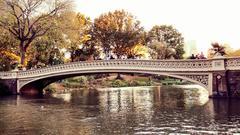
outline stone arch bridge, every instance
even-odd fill
[[[240,85],[238,85],[238,80],[240,80],[240,57],[238,58],[217,58],[213,59],[191,60],[102,60],[81,62],[77,62],[59,65],[36,69],[30,70],[22,71],[0,72],[0,84],[5,86],[5,88],[8,88],[11,94],[20,94],[26,91],[34,89],[40,91],[46,86],[51,83],[58,80],[79,75],[89,74],[106,73],[140,73],[158,75],[163,75],[178,78],[192,82],[197,84],[203,87],[208,90],[210,96],[219,96],[232,97],[236,95],[240,89]]]

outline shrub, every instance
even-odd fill
[[[49,85],[43,90],[48,93],[52,93],[56,92],[56,87],[53,86],[55,85]]]
[[[124,87],[128,86],[128,83],[122,80],[116,79],[118,80],[114,80],[111,84],[112,87]]]
[[[130,82],[130,86],[148,86],[152,85],[152,82],[148,80],[149,81],[142,81],[134,80]]]

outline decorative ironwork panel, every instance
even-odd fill
[[[209,75],[179,75],[187,78],[189,78],[196,81],[201,83],[206,86],[210,85],[208,84],[209,80]]]
[[[230,58],[225,61],[226,69],[234,70],[235,69],[236,70],[240,70],[240,58]]]
[[[18,76],[19,77],[21,78],[38,76],[42,75],[58,73],[63,72],[77,71],[86,70],[91,70],[112,69],[126,69],[124,70],[130,69],[149,70],[156,71],[181,72],[186,71],[184,72],[195,71],[207,71],[211,70],[212,65],[212,61],[210,60],[158,60],[107,60],[105,61],[78,62],[63,64],[64,65],[59,65],[43,68],[31,70],[23,71],[19,71]]]

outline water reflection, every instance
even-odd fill
[[[7,134],[11,135],[16,134],[83,134],[85,135],[90,134],[172,134],[176,133],[189,134],[231,134],[240,132],[240,111],[238,106],[240,102],[239,100],[207,100],[202,98],[205,92],[194,89],[182,90],[179,88],[157,87],[137,87],[135,88],[120,88],[92,90],[80,90],[69,93],[54,94],[51,96],[37,97],[33,98],[17,96],[0,98],[0,130],[1,134]]]

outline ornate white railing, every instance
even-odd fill
[[[0,79],[5,78],[16,78],[18,73],[18,72],[13,71],[11,72],[0,72]]]
[[[240,57],[236,57],[238,58],[230,58],[226,59],[225,64],[227,70],[240,70]]]
[[[42,68],[29,70],[25,71],[0,72],[0,77],[3,78],[22,78],[39,76],[48,74],[66,72],[77,71],[82,70],[86,71],[87,70],[97,70],[110,69],[115,70],[113,69],[134,70],[132,69],[139,70],[144,70],[172,72],[176,72],[203,71],[211,71],[212,69],[212,60],[102,60],[98,61],[85,61],[69,63],[65,64]]]
[[[35,69],[24,71],[0,72],[0,79],[9,78],[27,78],[45,75],[57,73],[63,73],[75,71],[88,71],[107,70],[105,69],[114,70],[144,70],[148,71],[169,72],[205,72],[214,71],[217,69],[215,65],[217,64],[212,64],[217,61],[222,61],[226,63],[221,66],[226,67],[223,69],[232,70],[240,70],[240,58],[230,58],[226,59],[222,58],[220,59],[214,59],[192,60],[107,60],[76,62],[53,66]]]

